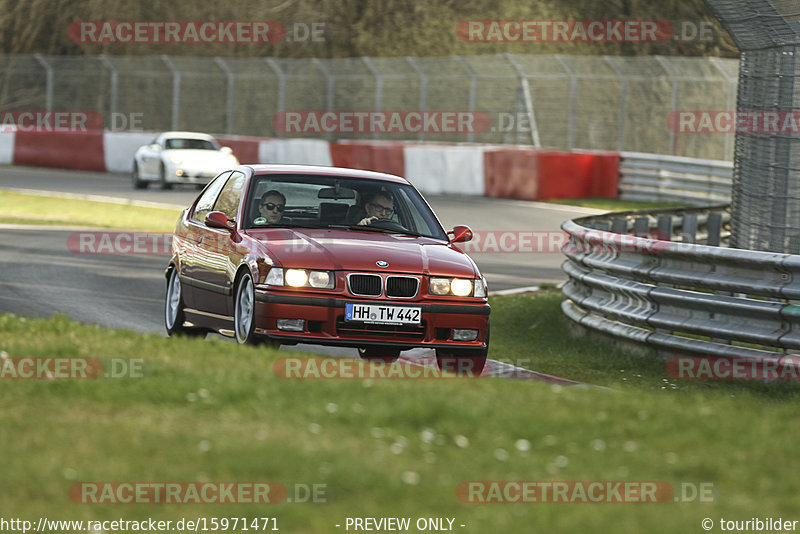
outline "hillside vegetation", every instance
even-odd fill
[[[199,56],[247,57],[260,56],[286,57],[431,56],[490,54],[509,52],[521,54],[631,55],[736,56],[737,52],[730,38],[716,21],[703,0],[526,0],[280,0],[176,1],[172,2],[113,0],[0,0],[0,40],[3,54],[37,53],[61,55],[144,55],[165,54]],[[313,40],[286,39],[274,44],[221,44],[187,43],[182,44],[76,43],[69,38],[67,28],[76,21],[210,21],[278,21],[291,32],[297,23],[306,37],[311,24],[322,23],[324,37]],[[473,43],[460,41],[455,32],[458,22],[468,20],[566,20],[652,20],[667,21],[680,30],[682,39],[650,43],[528,42]],[[703,25],[711,29],[704,40],[694,39],[691,32]]]

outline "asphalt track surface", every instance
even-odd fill
[[[116,329],[125,329],[165,335],[163,320],[164,270],[168,257],[156,255],[87,255],[70,252],[67,247],[67,236],[80,229],[2,225],[0,236],[0,313],[10,312],[22,316],[45,317],[61,312],[78,321]],[[465,223],[478,232],[492,232],[497,238],[504,233],[534,232],[536,236],[552,236],[566,219],[597,212],[587,209],[510,200],[451,196],[432,196],[427,199],[446,228]],[[197,197],[198,191],[193,186],[170,191],[151,189],[133,191],[126,175],[21,167],[0,167],[0,189],[23,189],[70,194],[103,196],[184,207]],[[493,253],[474,252],[470,253],[488,280],[490,291],[507,290],[536,286],[542,283],[562,283],[566,278],[560,268],[564,256],[545,245],[542,250]],[[297,345],[291,349],[335,356],[354,356],[355,349]],[[431,358],[432,350],[415,349],[403,353],[403,361],[422,363]],[[490,374],[509,374],[510,368],[495,364]],[[514,376],[527,376],[523,371]]]

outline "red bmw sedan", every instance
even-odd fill
[[[468,226],[457,226],[447,233],[419,192],[404,178],[376,172],[332,167],[289,165],[238,166],[215,177],[177,222],[172,245],[173,253],[166,271],[165,323],[168,334],[201,335],[211,331],[235,338],[238,343],[338,345],[357,348],[363,358],[391,361],[402,351],[420,346],[434,349],[440,367],[471,375],[481,373],[489,347],[489,308],[486,283],[472,259],[454,245],[473,238]]]

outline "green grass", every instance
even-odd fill
[[[138,231],[161,232],[172,232],[181,209],[175,209],[118,204],[91,200],[64,198],[53,196],[23,194],[0,190],[0,223],[59,225],[66,225],[122,229]]]
[[[577,206],[612,211],[624,211],[646,209],[675,208],[682,208],[687,206],[679,203],[635,201],[603,198],[592,198],[573,198],[553,199],[546,201],[555,204]]]
[[[64,381],[4,380],[0,392],[0,448],[4,454],[0,516],[60,519],[115,519],[278,516],[278,527],[286,532],[339,533],[346,517],[454,517],[462,532],[699,532],[702,518],[744,519],[795,514],[800,482],[793,474],[800,466],[794,434],[787,425],[800,409],[795,389],[742,384],[674,384],[666,379],[663,362],[629,355],[607,345],[569,336],[555,290],[540,295],[493,298],[493,358],[529,364],[536,370],[603,385],[609,388],[554,386],[540,381],[497,379],[441,380],[280,380],[272,372],[272,362],[293,353],[238,345],[218,340],[171,339],[77,324],[63,317],[39,320],[0,315],[0,349],[10,356],[76,356],[146,359],[148,372],[141,378]],[[68,499],[68,488],[77,481],[201,481],[205,480],[326,484],[330,502],[322,504],[232,505],[78,505]],[[472,480],[663,480],[680,489],[682,483],[713,484],[714,503],[610,504],[465,504],[455,496],[458,483]]]

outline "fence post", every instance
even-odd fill
[[[110,72],[110,91],[109,114],[110,119],[111,118],[112,122],[111,126],[114,126],[113,122],[116,111],[117,113],[118,97],[118,71],[108,59],[106,55],[100,55],[99,58],[106,68],[108,68]]]
[[[672,85],[671,108],[671,112],[675,112],[678,111],[678,82],[677,80],[678,76],[674,69],[664,56],[656,55],[655,58],[667,73],[671,81]],[[677,137],[673,128],[669,128],[670,150],[670,155],[677,155]]]
[[[530,94],[530,87],[528,79],[523,71],[521,66],[513,54],[506,52],[504,56],[517,73],[520,79],[521,88],[523,92],[524,102],[531,130],[531,141],[534,147],[541,147],[540,139]]]
[[[420,92],[419,111],[422,112],[427,111],[427,85],[428,79],[422,68],[418,64],[416,58],[407,56],[406,59],[408,62],[417,73],[420,78]],[[424,140],[424,134],[425,136],[424,128],[421,128],[418,136],[418,140]]]
[[[454,57],[468,73],[470,77],[470,83],[468,101],[468,105],[470,113],[474,113],[477,88],[477,75],[475,71],[467,61],[461,56],[454,56]],[[474,142],[474,131],[469,131],[467,135],[467,142]]]
[[[335,81],[333,76],[327,66],[322,63],[318,58],[313,58],[314,64],[322,71],[326,78],[326,111],[334,111],[334,85]],[[328,140],[332,139],[332,133],[329,132],[325,135]]]
[[[265,57],[264,60],[273,71],[278,79],[278,94],[276,108],[276,114],[285,111],[285,92],[286,86],[285,79],[285,75],[277,63],[273,58]],[[283,132],[272,132],[279,137],[283,137]]]
[[[215,61],[222,70],[226,74],[227,82],[226,107],[226,134],[233,134],[233,119],[234,97],[234,87],[235,79],[232,71],[222,58],[218,57],[214,57]]]
[[[624,150],[624,146],[626,130],[626,114],[625,116],[627,93],[628,79],[614,62],[610,56],[603,56],[605,60],[615,72],[620,79],[620,90],[618,116],[618,133],[617,150],[620,151]]]
[[[375,77],[376,81],[375,98],[374,106],[376,111],[382,111],[382,106],[383,82],[383,78],[378,68],[377,68],[369,57],[362,57],[362,59]],[[377,131],[374,131],[372,135],[373,139],[378,139],[379,135]]]
[[[160,57],[170,70],[173,76],[172,112],[171,123],[171,130],[179,130],[179,105],[180,85],[181,79],[180,72],[175,69],[174,65],[167,55],[165,54]]]
[[[52,67],[44,58],[41,54],[34,54],[34,58],[43,66],[46,72],[46,111],[53,111],[53,71]]]
[[[570,77],[569,108],[568,117],[567,149],[571,151],[574,147],[575,137],[575,118],[576,110],[577,88],[577,76],[575,72],[562,55],[555,55],[555,57],[568,73]]]

